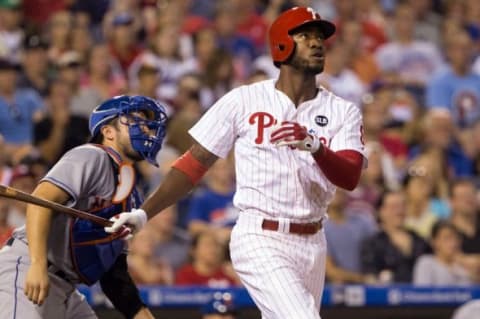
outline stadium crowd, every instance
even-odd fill
[[[396,282],[424,285],[472,285],[480,282],[480,0],[236,0],[0,0],[0,182],[30,193],[46,170],[68,150],[89,140],[88,115],[103,99],[122,94],[140,94],[157,99],[168,107],[169,119],[166,142],[158,156],[159,169],[142,162],[137,168],[144,193],[148,194],[162,179],[173,161],[193,143],[187,131],[218,98],[234,87],[277,76],[278,70],[272,63],[267,44],[267,27],[282,10],[296,5],[310,6],[337,25],[337,34],[327,42],[326,70],[318,78],[318,84],[359,105],[364,115],[364,135],[369,163],[362,175],[360,184],[352,193],[338,190],[324,225],[328,243],[327,282],[385,284]],[[231,158],[218,161],[191,195],[155,217],[130,243],[129,267],[138,284],[183,285],[195,284],[221,287],[240,284],[228,261],[227,245],[231,228],[238,214],[232,203],[235,187],[235,169]],[[14,228],[24,223],[25,204],[0,198],[0,243],[9,237]]]

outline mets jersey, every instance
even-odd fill
[[[121,202],[130,195],[135,182],[135,175],[132,166],[119,166],[119,177],[115,176],[110,156],[120,160],[119,156],[111,149],[107,151],[98,146],[87,144],[75,148],[65,154],[40,182],[47,181],[56,185],[70,195],[70,201],[65,205],[84,211],[98,210],[112,204]],[[48,240],[48,260],[67,275],[73,281],[80,281],[72,261],[71,254],[72,226],[74,219],[65,214],[58,213],[53,215]],[[13,237],[27,242],[25,225],[15,231]],[[133,207],[137,207],[142,203],[131,203]],[[117,183],[116,178],[122,183]]]

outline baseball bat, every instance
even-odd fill
[[[105,227],[107,226],[111,226],[112,222],[104,218],[95,215],[62,205],[58,203],[37,197],[14,188],[0,184],[0,197],[4,197],[32,204],[51,209],[55,211],[67,214],[71,216],[89,220],[98,224]]]

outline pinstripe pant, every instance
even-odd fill
[[[326,249],[326,241],[323,229],[314,235],[299,235],[261,229],[262,218],[247,212],[241,212],[238,220],[232,231],[230,246],[230,252],[233,266],[250,295],[262,313],[262,319],[320,319],[319,313],[321,297],[324,285]]]

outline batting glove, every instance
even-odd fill
[[[319,138],[308,133],[307,128],[295,122],[290,122],[282,122],[281,126],[272,132],[270,138],[270,142],[274,144],[278,147],[281,146],[288,146],[299,149],[299,150],[308,151],[312,153],[316,153],[320,149],[321,145]]]
[[[114,223],[110,226],[104,228],[105,232],[110,233],[115,233],[121,230],[125,225],[130,229],[132,233],[136,233],[146,224],[147,220],[147,216],[146,212],[142,209],[132,209],[132,212],[124,212],[117,215],[109,219]],[[127,236],[126,239],[132,236]]]

